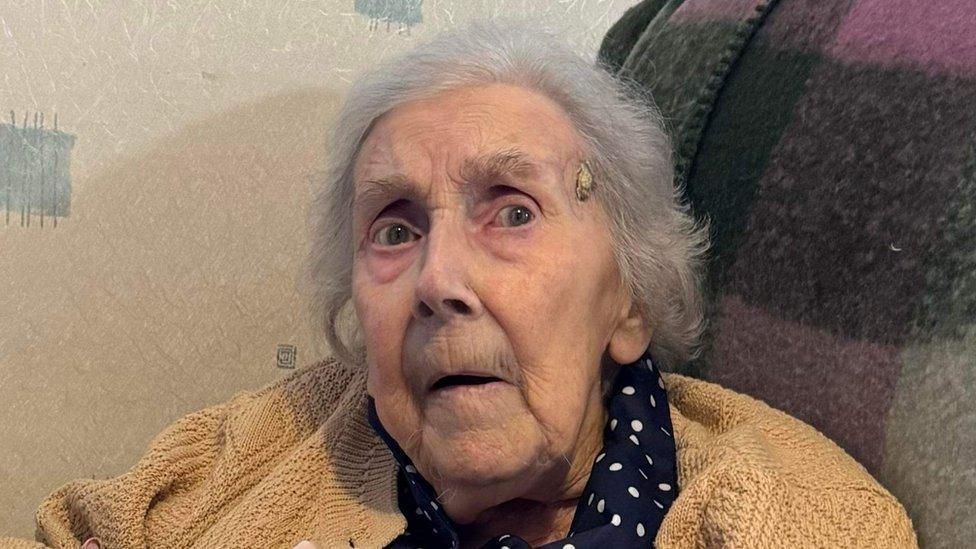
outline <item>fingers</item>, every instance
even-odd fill
[[[318,549],[315,544],[307,540],[303,540],[296,545],[293,549]]]

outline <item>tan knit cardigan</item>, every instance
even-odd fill
[[[405,530],[405,520],[396,507],[394,460],[366,421],[365,371],[326,359],[257,391],[237,393],[230,401],[194,412],[176,421],[153,439],[147,452],[128,472],[108,480],[75,480],[52,493],[37,510],[37,542],[0,537],[0,548],[79,547],[81,540],[97,535],[103,547],[174,548],[289,548],[306,538],[324,548],[381,548]],[[677,449],[680,494],[666,516],[655,541],[658,548],[715,547],[917,547],[915,532],[902,506],[855,461],[816,430],[756,400],[692,378],[665,374]]]

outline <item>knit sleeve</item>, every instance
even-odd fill
[[[38,542],[28,540],[6,537],[0,537],[0,548],[5,549],[48,549],[48,546]]]
[[[224,435],[224,425],[229,412],[240,408],[255,397],[252,393],[239,393],[230,401],[188,414],[174,422],[153,438],[146,452],[129,471],[115,478],[103,480],[87,479],[74,480],[55,491],[43,501],[36,513],[37,528],[35,538],[53,548],[77,548],[86,537],[97,536],[108,547],[146,547],[144,520],[154,508],[193,490],[194,485],[207,476],[219,453]]]
[[[654,544],[661,549],[688,547],[845,547],[918,549],[914,528],[903,506],[856,461],[816,429],[751,397],[733,392],[713,384],[676,375],[666,377],[679,462],[679,496],[665,518]]]
[[[87,537],[99,537],[103,547],[188,547],[231,510],[281,460],[331,414],[337,401],[349,384],[352,374],[330,359],[300,370],[259,390],[238,392],[228,401],[190,413],[172,423],[152,439],[145,453],[129,471],[110,479],[79,479],[62,486],[43,501],[36,513],[36,539],[52,548],[77,548]],[[0,547],[42,547],[35,543],[0,539]]]

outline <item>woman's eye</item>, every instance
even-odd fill
[[[381,228],[374,236],[373,241],[378,244],[384,246],[396,246],[411,241],[415,235],[405,225],[398,223],[394,223]]]
[[[533,219],[534,215],[532,211],[527,207],[519,205],[514,205],[503,208],[499,213],[499,221],[502,226],[511,227],[523,225],[528,223]]]

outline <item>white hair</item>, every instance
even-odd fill
[[[456,88],[501,83],[520,86],[544,94],[563,108],[581,139],[594,181],[593,195],[607,212],[613,252],[624,284],[629,288],[643,320],[652,327],[651,354],[668,369],[696,356],[703,325],[702,295],[700,270],[708,244],[706,224],[696,224],[675,183],[671,145],[654,102],[631,80],[613,76],[601,66],[590,62],[559,39],[519,20],[478,21],[442,34],[371,69],[354,82],[330,127],[324,180],[319,181],[309,213],[310,247],[305,266],[306,302],[317,330],[323,332],[333,354],[341,361],[359,363],[365,360],[363,336],[351,302],[353,250],[352,214],[354,190],[353,169],[359,149],[376,119],[396,106]]]

